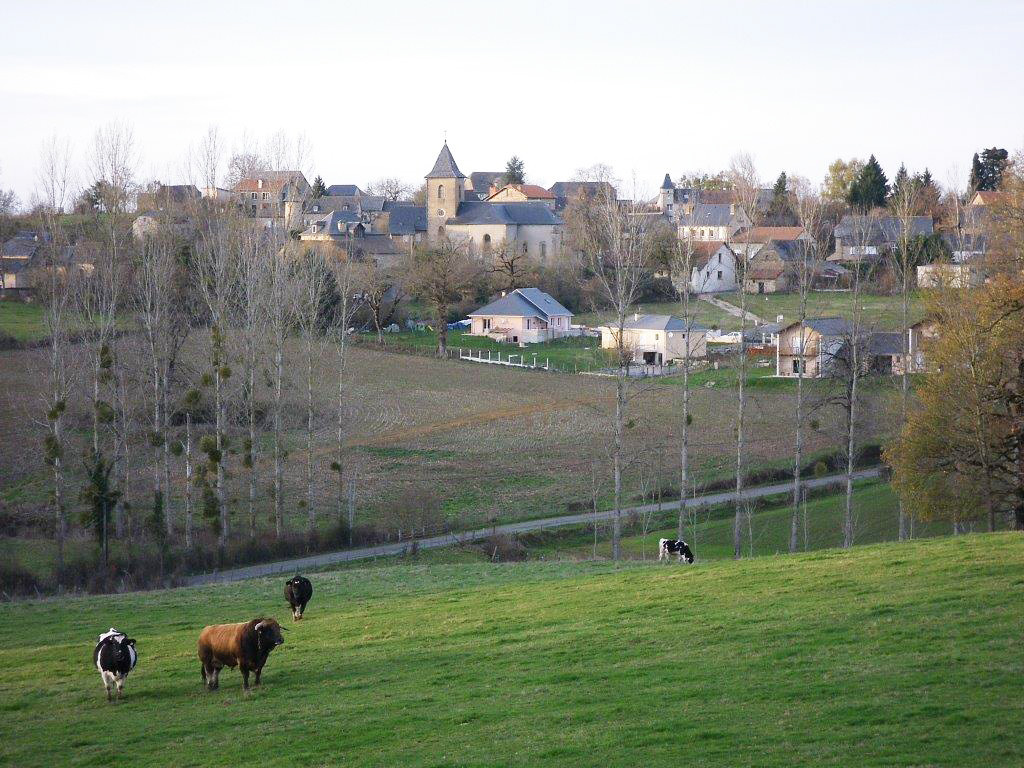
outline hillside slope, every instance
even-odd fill
[[[1024,713],[1024,536],[993,534],[711,564],[697,567],[590,564],[404,566],[338,572],[316,576],[316,593],[303,623],[286,622],[280,580],[154,593],[11,605],[0,607],[0,765],[36,765],[361,765],[374,766],[499,765],[1015,765],[1024,763],[1024,736],[1018,726]],[[292,629],[268,663],[262,689],[243,697],[238,672],[225,671],[219,693],[202,690],[194,642],[203,624],[244,619],[263,613],[275,616]],[[141,659],[122,703],[108,706],[89,654],[96,634],[113,625],[136,636]]]

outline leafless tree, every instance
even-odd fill
[[[316,532],[316,509],[314,495],[314,384],[314,363],[322,356],[328,337],[327,330],[331,319],[327,317],[329,280],[331,276],[327,263],[319,250],[313,249],[299,256],[295,277],[294,314],[303,342],[305,357],[306,411],[306,484],[307,536],[312,543]]]
[[[387,200],[392,201],[409,200],[413,192],[413,187],[396,177],[383,177],[371,182],[367,186],[367,192],[371,195],[383,197]]]
[[[466,289],[473,279],[477,264],[468,254],[465,246],[445,238],[433,246],[415,249],[406,268],[411,290],[430,306],[437,329],[438,339],[437,355],[442,358],[447,356],[447,322],[451,307],[461,300]]]
[[[53,483],[52,491],[58,574],[64,570],[64,544],[67,531],[67,516],[65,506],[65,449],[64,421],[71,389],[71,368],[69,334],[72,290],[70,283],[79,277],[63,267],[61,256],[68,245],[61,218],[71,185],[71,154],[69,143],[53,137],[44,144],[38,176],[40,197],[43,204],[39,207],[41,229],[44,235],[48,257],[48,267],[45,273],[45,291],[39,291],[44,305],[44,321],[50,344],[49,352],[47,417],[48,431],[43,457],[52,469]]]
[[[624,466],[625,431],[629,398],[629,381],[633,350],[626,333],[627,318],[641,295],[649,276],[650,245],[647,218],[643,213],[641,204],[635,201],[619,203],[612,194],[605,192],[590,199],[579,217],[574,240],[588,270],[592,273],[602,300],[611,306],[614,315],[610,329],[615,342],[616,386],[612,452],[614,487],[614,510],[612,540],[612,559],[619,560],[621,556],[622,479]]]
[[[797,288],[799,300],[798,321],[801,327],[800,348],[802,355],[806,341],[805,322],[807,318],[809,292],[816,264],[824,250],[817,239],[823,215],[823,201],[808,180],[794,177],[792,181],[794,192],[794,212],[799,223],[803,227],[805,239],[798,241],[800,259],[796,267]],[[797,367],[792,514],[790,527],[789,550],[793,554],[798,548],[802,494],[802,472],[805,420],[804,365],[802,359]]]
[[[250,539],[256,536],[256,512],[259,475],[260,440],[257,428],[257,384],[266,337],[266,306],[265,293],[269,282],[268,273],[273,256],[268,250],[274,245],[273,240],[257,227],[247,227],[241,233],[238,257],[235,265],[237,285],[233,300],[234,325],[238,328],[244,379],[242,390],[248,431],[243,462],[248,471],[248,525]]]
[[[517,241],[501,241],[489,253],[485,251],[482,255],[484,261],[485,269],[493,278],[496,288],[501,291],[510,291],[529,285],[536,276],[536,265],[530,255],[521,247]]]
[[[749,506],[742,499],[745,466],[746,372],[747,358],[745,336],[747,314],[746,293],[745,286],[748,260],[745,251],[736,255],[736,277],[739,290],[741,325],[739,337],[738,362],[736,436],[736,493],[733,538],[734,557],[738,559],[742,554],[742,523],[745,512],[747,516],[748,530],[751,530]],[[751,222],[754,227],[760,219],[758,200],[761,184],[756,168],[751,157],[744,153],[733,158],[728,175],[739,207]]]
[[[378,343],[383,343],[383,328],[389,325],[395,312],[405,295],[401,282],[397,278],[396,271],[382,266],[376,259],[370,258],[363,263],[349,267],[349,277],[355,281],[361,301],[365,306],[370,315],[376,331]],[[346,259],[345,264],[349,263]]]
[[[350,472],[347,494],[345,483],[347,422],[346,409],[347,381],[346,377],[347,347],[349,324],[358,306],[357,294],[363,295],[361,291],[357,291],[357,282],[352,264],[348,259],[331,261],[331,269],[339,299],[333,327],[337,337],[337,390],[336,413],[336,455],[331,467],[337,476],[337,506],[338,520],[342,520],[347,507],[349,515],[349,545],[353,543],[355,476]]]
[[[273,395],[274,511],[276,536],[280,537],[283,533],[283,512],[284,448],[282,442],[282,423],[283,389],[285,382],[285,368],[284,364],[285,344],[294,326],[295,289],[291,259],[279,249],[274,249],[270,257],[267,282],[266,315],[273,362],[271,380]]]
[[[235,289],[236,255],[239,250],[239,235],[249,225],[236,215],[229,213],[222,216],[214,216],[201,231],[194,261],[198,290],[206,312],[210,335],[209,377],[213,386],[215,427],[216,502],[219,521],[218,545],[222,549],[226,546],[230,532],[226,496],[224,462],[226,429],[227,382],[231,375],[226,338],[230,323],[233,294]]]
[[[910,397],[909,376],[909,325],[910,296],[916,277],[916,257],[912,230],[913,218],[920,204],[920,187],[912,179],[896,187],[889,205],[899,224],[900,231],[897,246],[890,251],[890,258],[893,269],[900,281],[901,311],[901,332],[900,423],[906,423]],[[905,540],[908,535],[907,517],[902,496],[898,500],[898,540]]]

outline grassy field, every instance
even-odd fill
[[[289,625],[285,645],[271,655],[260,689],[243,696],[238,672],[225,671],[220,692],[203,691],[194,644],[202,625],[268,614],[285,619],[280,581],[2,606],[0,615],[0,698],[4,724],[0,763],[19,766],[236,766],[358,765],[363,766],[679,765],[728,766],[1009,766],[1023,763],[1021,634],[1024,539],[1019,534],[994,534],[685,567],[593,564],[445,565],[347,570],[315,577],[316,592],[304,622]],[[96,635],[112,625],[137,637],[140,660],[120,704],[108,705],[89,655]]]
[[[38,340],[46,337],[43,308],[37,304],[30,304],[19,301],[5,301],[0,301],[0,333],[7,334],[20,342],[29,342]]]
[[[515,344],[501,343],[485,337],[476,336],[460,331],[450,331],[448,335],[448,345],[450,349],[474,350],[488,350],[494,353],[500,353],[503,360],[510,355],[524,355],[526,364],[543,366],[548,362],[562,370],[586,370],[608,366],[607,354],[601,350],[599,337],[577,337],[565,338],[542,343],[530,344],[522,348]],[[437,332],[426,331],[405,331],[384,335],[384,348],[414,348],[426,352],[437,349]],[[376,345],[376,333],[363,333],[358,340],[362,343]]]
[[[902,299],[897,295],[862,294],[860,298],[863,322],[879,330],[897,330],[901,327]],[[790,293],[783,294],[747,295],[747,310],[767,322],[775,322],[776,316],[782,314],[787,321],[795,321],[799,316],[799,295]],[[854,309],[852,294],[845,292],[811,292],[808,297],[808,316],[832,316],[851,317]],[[923,300],[919,294],[913,294],[910,307],[910,322],[914,322],[924,317]],[[740,297],[738,293],[722,294],[718,297],[739,307]]]
[[[863,480],[855,485],[854,498],[855,520],[855,543],[862,544],[896,541],[898,535],[897,498],[889,483]],[[750,523],[743,528],[743,544],[745,556],[787,553],[792,510],[788,500],[769,500],[752,508]],[[806,537],[802,513],[799,525],[799,547],[808,551],[839,547],[842,542],[842,521],[845,499],[841,492],[809,499],[806,505]],[[729,504],[698,512],[695,531],[692,524],[687,525],[685,537],[700,561],[732,558],[732,543],[734,506]],[[541,532],[523,538],[531,557],[547,559],[578,559],[592,557],[594,552],[593,527],[582,527]],[[651,559],[657,556],[658,538],[676,538],[675,510],[651,516],[650,529],[646,535],[626,535],[623,539],[623,556],[633,559]],[[927,523],[915,522],[913,532],[916,539],[950,535],[951,528],[948,522]],[[608,524],[601,524],[596,556],[607,559],[611,554]],[[630,525],[635,530],[641,521],[631,520]]]

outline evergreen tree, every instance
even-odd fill
[[[87,483],[80,492],[80,499],[84,506],[82,522],[93,531],[101,545],[105,576],[108,559],[111,517],[111,513],[121,495],[120,491],[115,489],[111,481],[111,474],[114,468],[114,462],[105,458],[101,452],[94,452],[89,455],[86,462]]]
[[[972,160],[972,167],[970,177],[970,188],[975,191],[994,190],[998,189],[1001,183],[1003,173],[1008,163],[1008,152],[1004,149],[993,147],[983,150],[981,154],[975,153]]]
[[[767,217],[767,223],[773,226],[790,226],[796,223],[790,203],[788,187],[788,180],[785,172],[781,172],[773,187],[771,200]]]
[[[851,186],[847,198],[847,202],[854,207],[864,211],[885,205],[889,190],[888,180],[876,158],[872,154],[869,159]]]
[[[318,175],[315,179],[312,186],[312,194],[313,198],[322,198],[326,193],[326,188],[322,178]]]
[[[524,163],[521,159],[514,155],[508,160],[503,178],[504,184],[521,184],[525,183],[525,174]]]
[[[904,164],[902,163],[894,179],[891,190],[890,200],[900,200],[905,191],[912,182],[909,174]],[[917,181],[915,176],[914,182]]]

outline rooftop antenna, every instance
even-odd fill
[[[445,128],[443,132],[444,141],[445,145],[447,142],[447,131]]]

